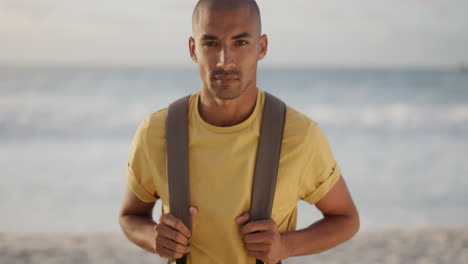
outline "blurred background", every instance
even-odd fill
[[[452,0],[337,1],[333,0],[300,1],[258,0],[263,20],[263,30],[269,37],[269,50],[265,59],[259,63],[259,87],[280,97],[288,104],[318,122],[327,135],[362,217],[362,230],[409,229],[425,227],[466,227],[468,202],[468,44],[467,0]],[[182,96],[201,89],[197,68],[188,55],[188,38],[191,33],[191,13],[196,0],[148,1],[92,0],[0,0],[0,190],[0,232],[120,232],[117,216],[126,182],[126,166],[129,148],[135,130],[144,117]],[[321,217],[313,206],[300,202],[298,227],[304,227]]]

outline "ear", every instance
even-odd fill
[[[268,39],[266,34],[265,34],[260,37],[260,51],[259,53],[258,60],[262,60],[266,55],[268,47]]]
[[[193,37],[189,37],[189,49],[190,55],[193,61],[196,62],[197,62],[197,60],[195,52],[195,41]]]

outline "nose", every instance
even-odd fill
[[[217,66],[218,68],[222,68],[226,70],[232,69],[235,68],[235,62],[233,54],[229,47],[223,47],[219,52]]]

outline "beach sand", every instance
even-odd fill
[[[282,263],[309,263],[332,264],[347,263],[374,264],[379,263],[392,264],[396,263],[427,264],[437,263],[468,264],[468,226],[467,228],[447,229],[394,230],[361,232],[350,241],[333,249],[323,253],[311,256],[290,258]],[[49,234],[35,233],[26,234],[12,233],[0,233],[0,264],[17,264],[30,263],[51,264],[55,263],[80,264],[96,263],[103,264],[135,263],[142,264],[157,264],[166,262],[154,254],[145,251],[132,244],[120,233],[95,233],[91,234],[83,233],[62,234],[56,233]]]

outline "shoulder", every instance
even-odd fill
[[[167,107],[158,110],[146,116],[138,128],[135,137],[141,141],[148,143],[156,141],[165,140],[165,123],[167,115]]]
[[[286,112],[286,117],[283,138],[289,140],[297,141],[302,142],[309,136],[319,130],[318,123],[310,118],[304,114],[291,107],[287,105]]]
[[[312,125],[313,126],[317,126],[317,122],[313,120],[304,114],[295,109],[288,105],[286,105],[286,122],[290,124],[288,125],[308,126]]]
[[[329,152],[330,146],[327,138],[317,122],[313,120],[304,114],[288,106],[287,107],[286,120],[283,135],[283,146],[287,148],[296,149],[303,151],[306,151],[310,154],[325,152]]]
[[[166,122],[168,108],[166,107],[161,109],[160,109],[146,116],[142,123],[142,127],[143,126],[150,129],[164,128],[165,126],[165,120]]]
[[[146,116],[142,122],[141,122],[139,127],[137,131],[137,135],[141,136],[150,141],[158,141],[165,140],[166,128],[166,121],[168,113],[169,105],[156,111]],[[190,103],[196,97],[196,93],[190,95]],[[176,100],[184,98],[182,97]],[[177,101],[172,101],[175,102]]]

